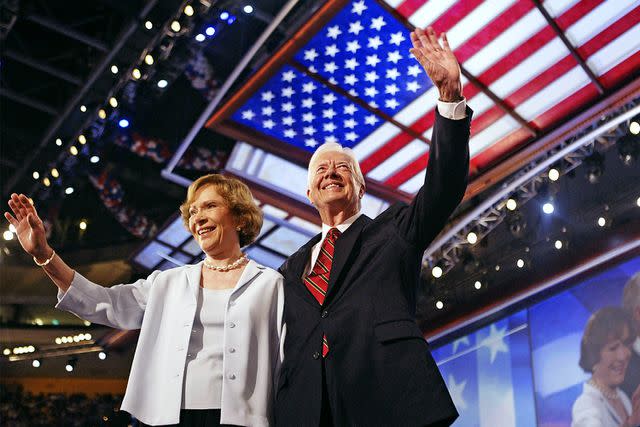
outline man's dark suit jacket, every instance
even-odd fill
[[[627,395],[631,399],[636,389],[640,384],[640,357],[633,348],[630,348],[631,354],[624,381],[620,387]]]
[[[392,206],[374,220],[362,214],[337,240],[327,293],[324,303],[321,307],[302,282],[302,276],[309,261],[312,247],[321,239],[319,234],[291,256],[280,268],[285,280],[285,305],[284,318],[287,330],[284,346],[284,359],[276,393],[275,420],[277,426],[319,426],[322,394],[322,337],[325,332],[331,349],[325,361],[327,388],[334,423],[338,426],[448,426],[456,419],[457,412],[421,332],[415,321],[416,297],[423,253],[461,200],[466,188],[469,162],[469,141],[471,110],[467,107],[467,118],[459,120],[444,119],[437,111],[425,182],[411,204],[399,203]]]

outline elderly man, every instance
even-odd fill
[[[629,279],[625,285],[623,292],[623,307],[630,317],[634,330],[631,335],[635,338],[632,341],[631,354],[624,381],[620,387],[626,393],[628,397],[632,397],[640,385],[640,272],[637,272],[634,276]]]
[[[471,112],[462,96],[459,65],[443,33],[440,42],[432,28],[412,32],[413,53],[440,92],[425,183],[411,204],[396,204],[373,220],[360,213],[360,201],[365,192],[365,182],[357,161],[351,152],[337,144],[324,144],[310,159],[308,197],[318,211],[323,223],[323,231],[291,256],[280,269],[285,278],[285,320],[287,329],[284,347],[284,360],[278,383],[275,411],[276,426],[449,426],[458,415],[415,319],[416,297],[423,253],[462,198],[466,187],[469,161],[468,146]]]

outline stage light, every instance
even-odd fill
[[[90,162],[94,164],[99,162],[100,160],[101,159],[97,156],[95,155],[90,158]]]
[[[515,199],[511,198],[509,198],[506,203],[506,208],[511,211],[514,211],[517,207],[517,203]]]
[[[225,11],[224,11],[220,13],[220,19],[225,20],[227,20],[229,16],[229,13]]]
[[[13,224],[9,224],[9,231],[13,232],[11,233],[16,233],[17,230],[16,229],[14,225]]]
[[[105,360],[107,358],[107,354],[105,352],[101,351],[102,352],[99,352],[98,356],[100,360]]]
[[[138,68],[134,68],[132,71],[132,75],[133,79],[137,80],[141,78],[141,72]]]
[[[636,201],[636,204],[639,208],[640,206],[640,197],[638,197]]]
[[[73,193],[74,191],[73,187],[67,187],[65,190],[65,194],[69,195]]]
[[[227,23],[229,24],[233,24],[235,22],[236,18],[234,15],[232,15],[227,19]]]
[[[439,278],[442,276],[443,272],[442,268],[439,266],[434,266],[432,270],[432,273],[433,277],[438,278]]]
[[[47,187],[49,187],[51,184],[50,179],[47,177],[46,176],[43,180],[43,184]]]
[[[604,157],[600,152],[594,151],[591,155],[585,158],[584,162],[586,170],[585,175],[589,183],[594,184],[598,183],[601,177],[604,172]]]
[[[55,339],[55,343],[59,345],[62,344],[62,338],[60,337],[56,337]]]
[[[525,261],[521,258],[519,258],[516,262],[516,266],[519,268],[524,268],[525,265]]]
[[[66,363],[65,370],[70,373],[71,372],[75,369],[74,368],[75,363],[73,363],[70,361]]]
[[[117,108],[118,104],[118,102],[116,98],[115,97],[111,97],[109,100],[109,105],[113,108]]]
[[[62,144],[62,140],[59,138],[57,138],[55,142],[57,146],[61,146]]]
[[[545,214],[549,215],[553,213],[555,209],[554,205],[550,202],[546,202],[545,204],[544,202],[542,209]]]
[[[35,180],[39,179],[39,172],[35,171],[34,171],[32,175],[32,176]]]
[[[167,87],[168,83],[167,80],[163,79],[162,79],[157,82],[157,86],[160,88],[163,88]]]
[[[145,27],[147,30],[151,30],[153,27],[153,23],[150,21],[146,21],[145,23]]]
[[[548,172],[548,178],[552,181],[556,181],[559,179],[560,175],[559,171],[556,169],[555,168],[551,168]]]
[[[40,361],[38,359],[34,359],[32,362],[32,366],[35,368],[39,368],[41,365]]]
[[[629,124],[629,130],[631,134],[636,135],[640,134],[640,116],[634,116],[636,117],[632,118]]]
[[[176,20],[174,20],[171,24],[170,26],[171,30],[177,33],[178,32],[181,30],[181,26],[179,22]]]
[[[478,237],[476,233],[472,231],[468,233],[467,238],[468,243],[472,245],[476,243],[478,239]]]
[[[554,243],[554,247],[558,250],[562,249],[563,245],[562,241],[560,240],[556,240]]]
[[[78,142],[83,145],[86,144],[87,140],[85,136],[82,134],[81,133],[78,137]]]
[[[11,231],[7,230],[3,232],[3,236],[4,240],[9,241],[13,239],[14,235]]]
[[[79,228],[82,230],[86,230],[87,226],[87,225],[86,221],[82,220],[79,224]]]
[[[70,151],[71,154],[75,156],[77,155],[79,151],[78,150],[75,146],[71,146],[69,151]]]
[[[87,107],[85,105],[81,105],[80,107],[80,111],[83,113],[85,113],[87,111]]]
[[[186,5],[184,9],[184,13],[185,15],[190,17],[194,15],[194,8],[190,5]]]
[[[6,357],[7,356],[11,354],[11,350],[9,348],[5,348],[3,351],[3,353]]]
[[[122,128],[127,128],[130,124],[128,120],[124,118],[120,120],[119,119],[118,126]]]
[[[444,305],[444,303],[442,301],[438,300],[435,304],[436,308],[439,310],[443,309]]]
[[[200,33],[195,36],[195,40],[199,42],[203,42],[206,38],[204,34]]]
[[[119,70],[117,66],[116,65],[112,65],[110,69],[112,73],[113,74],[117,74]]]
[[[106,119],[107,115],[105,110],[104,109],[100,109],[98,112],[98,117],[103,120]]]
[[[474,288],[478,290],[481,289],[482,285],[483,284],[479,281],[475,281],[474,286]]]
[[[206,35],[211,36],[213,36],[214,35],[216,31],[214,27],[210,26],[205,29],[205,31]]]
[[[51,172],[51,176],[55,178],[58,178],[59,176],[59,170],[58,172],[57,168],[52,168]]]
[[[598,218],[597,222],[598,226],[603,227],[605,227],[607,224],[607,219],[604,217],[602,216]]]
[[[144,62],[148,65],[153,65],[154,61],[154,59],[152,55],[151,54],[147,54],[144,59]]]
[[[638,158],[640,151],[640,137],[628,135],[625,135],[618,140],[616,144],[617,146],[619,157],[622,161],[625,166],[631,166]]]
[[[249,14],[250,14],[254,11],[253,6],[249,5],[245,5],[243,9],[244,13]]]

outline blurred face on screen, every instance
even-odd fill
[[[621,337],[610,340],[600,351],[600,359],[593,368],[593,377],[601,384],[609,386],[616,386],[622,383],[624,380],[631,353],[628,343],[630,337],[629,329],[625,326]]]

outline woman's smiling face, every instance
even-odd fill
[[[629,328],[624,326],[623,334],[620,338],[616,338],[608,341],[606,345],[600,350],[600,359],[593,368],[593,375],[598,382],[611,387],[615,387],[622,383],[624,380],[631,353],[628,343],[629,339]]]
[[[203,251],[207,254],[223,254],[239,246],[239,240],[237,228],[238,222],[227,205],[226,201],[218,192],[214,185],[207,185],[197,190],[192,203],[189,208],[189,229]]]

